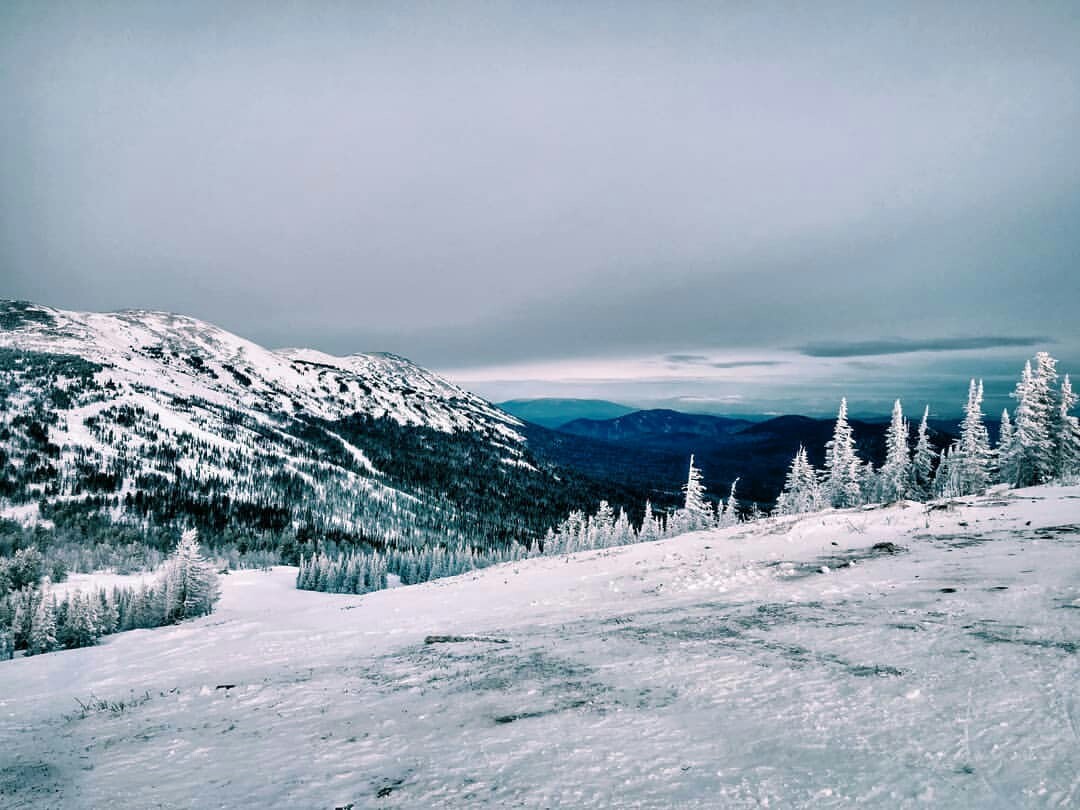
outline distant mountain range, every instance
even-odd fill
[[[801,443],[806,447],[812,463],[821,466],[824,462],[825,443],[831,438],[835,420],[789,415],[759,421],[658,409],[638,411],[610,419],[576,419],[560,426],[554,436],[526,424],[523,430],[533,451],[553,462],[573,467],[590,476],[621,481],[627,487],[650,490],[661,503],[677,501],[679,488],[685,482],[688,458],[692,453],[703,471],[707,488],[715,495],[726,495],[732,481],[739,476],[739,498],[769,504],[776,498],[782,486],[787,467]],[[851,420],[861,455],[879,465],[885,454],[884,439],[887,423]],[[952,441],[951,432],[938,423],[931,426],[932,440],[940,448]]]
[[[557,428],[571,421],[579,419],[591,419],[598,420],[611,419],[631,413],[638,409],[610,401],[595,399],[539,398],[511,400],[497,403],[500,409],[524,421],[550,428]]]

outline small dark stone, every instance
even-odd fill
[[[886,541],[877,543],[871,547],[871,551],[892,554],[899,553],[905,550],[904,548],[894,543]]]
[[[955,593],[957,589],[955,588],[950,587],[940,588],[939,592],[944,593]]]
[[[483,636],[463,635],[430,635],[424,638],[424,644],[447,643],[480,642],[499,644],[509,644],[509,639]]]

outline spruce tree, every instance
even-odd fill
[[[601,500],[596,513],[590,520],[590,548],[604,548],[611,545],[614,533],[615,519],[614,510],[606,500]]]
[[[1070,478],[1080,472],[1080,425],[1077,418],[1071,414],[1078,401],[1078,397],[1073,391],[1069,375],[1064,375],[1058,398],[1058,407],[1052,428],[1055,453],[1054,460],[1054,476],[1060,479]]]
[[[705,491],[700,470],[694,465],[694,456],[691,454],[687,482],[683,489],[685,496],[683,514],[685,531],[692,531],[705,528],[713,524],[712,509],[705,497]]]
[[[784,489],[777,503],[777,513],[782,515],[803,513],[817,511],[824,507],[823,498],[817,472],[810,463],[804,446],[800,446],[789,468],[785,481]]]
[[[984,423],[981,407],[983,396],[983,383],[972,378],[969,387],[969,393],[961,426],[957,452],[953,454],[953,462],[958,464],[959,495],[980,494],[984,492],[990,481],[992,454],[990,448],[988,431]]]
[[[912,465],[912,471],[913,485],[920,498],[929,498],[933,491],[934,465],[937,455],[929,437],[928,419],[929,413],[929,405],[926,405],[918,430],[916,445]]]
[[[1046,352],[1036,354],[1036,368],[1027,362],[1021,377],[1012,395],[1018,401],[1014,413],[1014,438],[1011,462],[1015,472],[1014,486],[1023,487],[1047,482],[1053,477],[1055,462],[1055,448],[1052,428],[1057,412],[1054,388],[1057,378],[1056,363]]]
[[[68,596],[68,608],[65,623],[60,634],[64,647],[73,648],[92,646],[96,643],[100,635],[97,612],[91,599],[85,596],[79,590]]]
[[[998,442],[995,452],[997,463],[997,480],[1001,483],[1012,484],[1015,480],[1015,466],[1014,449],[1015,439],[1013,427],[1009,412],[1007,408],[1002,411],[1000,423]]]
[[[49,652],[57,648],[55,613],[55,604],[52,599],[42,595],[37,601],[27,640],[26,655],[34,655]]]
[[[855,447],[853,432],[847,420],[847,405],[846,398],[842,398],[834,430],[833,438],[826,444],[826,494],[832,506],[842,508],[858,505],[862,499],[862,466]]]
[[[170,623],[210,613],[220,594],[218,578],[213,566],[202,557],[198,543],[196,530],[190,529],[183,533],[177,547],[166,564],[163,574],[163,621]]]
[[[640,541],[646,542],[658,539],[660,535],[659,527],[651,505],[651,501],[647,500],[645,505],[642,523],[638,535]]]
[[[898,398],[894,404],[890,424],[886,434],[886,459],[880,473],[880,497],[886,504],[907,498],[911,477],[911,462],[908,444],[908,426],[903,416],[901,403]]]
[[[729,496],[721,513],[718,506],[718,525],[725,527],[736,525],[739,521],[738,508],[738,502],[736,496],[736,488],[739,479],[737,477],[731,484]]]
[[[943,451],[935,473],[933,490],[936,496],[947,498],[957,497],[962,494],[960,477],[961,467],[959,460],[958,443],[954,443]]]

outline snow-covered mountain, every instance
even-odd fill
[[[243,511],[249,528],[279,531],[301,522],[378,539],[449,529],[489,523],[490,504],[480,504],[465,495],[481,476],[493,490],[535,501],[534,494],[558,489],[558,474],[541,470],[529,454],[517,418],[403,358],[388,354],[356,354],[340,358],[309,349],[270,350],[210,324],[190,317],[159,312],[79,313],[23,302],[0,301],[0,426],[5,440],[0,455],[0,497],[9,509],[27,504],[97,500],[119,515],[168,519],[211,511],[217,524],[228,525]],[[510,536],[522,526],[509,530],[500,517],[493,520],[496,535]]]
[[[156,399],[194,398],[212,404],[264,414],[298,413],[335,420],[357,413],[390,418],[404,425],[417,425],[444,431],[462,430],[488,433],[512,446],[520,442],[516,418],[405,359],[391,354],[355,354],[340,358],[310,349],[269,350],[204,321],[177,314],[137,310],[108,313],[85,313],[65,311],[22,302],[0,301],[0,346],[56,354],[70,354],[104,367],[106,377],[122,389],[114,401],[141,391],[153,391]]]
[[[99,646],[0,662],[0,805],[13,807],[114,808],[248,807],[271,808],[465,807],[580,808],[1050,808],[1075,806],[1080,786],[1080,489],[1043,487],[926,506],[915,503],[778,518],[613,549],[534,558],[419,585],[354,596],[297,591],[292,568],[241,571],[224,578],[224,598],[214,615],[173,627],[119,633]]]

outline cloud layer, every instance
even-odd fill
[[[702,355],[716,372],[737,372],[745,401],[772,395],[763,380],[811,367],[831,386],[869,371],[839,364],[798,365],[800,358],[904,357],[899,375],[926,373],[921,355],[1013,349],[1021,356],[1045,335],[1067,356],[1080,346],[1074,279],[1080,255],[1080,7],[1075,4],[792,4],[781,10],[757,4],[455,4],[453,12],[431,4],[140,3],[124,0],[79,5],[41,0],[12,0],[0,6],[0,242],[1,294],[77,309],[149,308],[188,311],[270,345],[310,345],[330,351],[392,350],[426,365],[467,372],[534,365]],[[727,391],[701,392],[697,370],[682,389],[667,375],[665,396],[729,396]]]
[[[984,337],[903,339],[887,339],[841,342],[819,342],[807,344],[799,349],[802,354],[812,357],[851,357],[904,354],[919,352],[933,352],[964,351],[1005,347],[1029,347],[1046,344],[1053,341],[1045,337],[1025,337],[985,336]]]

